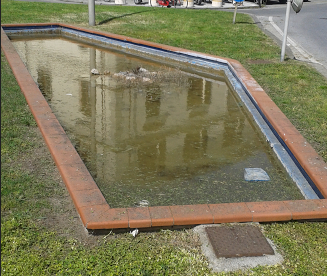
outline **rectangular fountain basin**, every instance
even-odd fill
[[[274,209],[279,215],[271,216],[275,220],[287,220],[292,218],[291,206],[313,201],[321,217],[320,199],[324,198],[326,191],[325,183],[326,165],[244,68],[236,61],[125,37],[58,24],[3,25],[28,69],[24,74],[34,86],[33,92],[26,88],[26,80],[19,82],[48,146],[85,225],[89,229],[167,226],[219,222],[214,212],[228,210],[224,218],[224,222],[258,220],[253,214],[255,206],[269,206],[268,213]],[[252,169],[266,171],[270,177],[263,179],[245,179],[244,174]],[[317,161],[308,166],[304,158],[312,158],[312,153]],[[10,56],[4,51],[12,67]],[[299,153],[297,147],[306,147]],[[265,222],[269,217],[259,216]],[[92,74],[96,68],[99,74]],[[235,208],[232,216],[228,213]]]

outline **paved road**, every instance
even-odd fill
[[[291,9],[288,31],[288,45],[291,49],[296,59],[303,60],[314,64],[317,69],[327,77],[327,0],[311,0],[303,3],[302,11],[297,14]],[[278,1],[270,1],[265,8],[257,9],[253,9],[241,10],[244,12],[253,15],[261,22],[264,29],[267,33],[276,39],[281,43],[283,36],[285,22],[286,8],[286,4],[279,4]]]

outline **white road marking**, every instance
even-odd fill
[[[296,58],[300,60],[309,61],[313,63],[323,65],[315,59],[314,60],[313,56],[306,51],[299,45],[293,40],[288,36],[287,38],[287,42],[288,46],[290,45],[294,48],[295,48],[298,53],[301,56],[299,57],[294,51],[293,53]],[[284,34],[283,32],[275,23],[272,16],[269,16],[269,22],[272,26],[277,32],[282,38]]]

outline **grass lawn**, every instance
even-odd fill
[[[176,231],[165,230],[149,233],[140,233],[135,239],[127,233],[92,236],[86,233],[39,132],[25,100],[3,55],[1,59],[1,251],[1,275],[212,275],[205,259],[201,253],[199,240],[191,229]],[[319,154],[327,161],[327,80],[306,64],[291,60],[279,64],[280,50],[272,40],[262,33],[249,16],[238,13],[237,24],[232,24],[233,13],[206,10],[167,9],[144,7],[96,6],[96,29],[239,60],[249,71]],[[260,267],[242,272],[227,273],[227,275],[327,275],[327,224],[322,222],[307,223],[292,222],[284,223],[261,224],[265,235],[275,242],[285,259],[282,265]],[[1,23],[61,22],[88,27],[87,5],[57,4],[1,0]]]

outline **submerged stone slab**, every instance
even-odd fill
[[[269,181],[270,179],[269,175],[262,169],[260,168],[245,168],[244,173],[244,179],[247,181]]]

